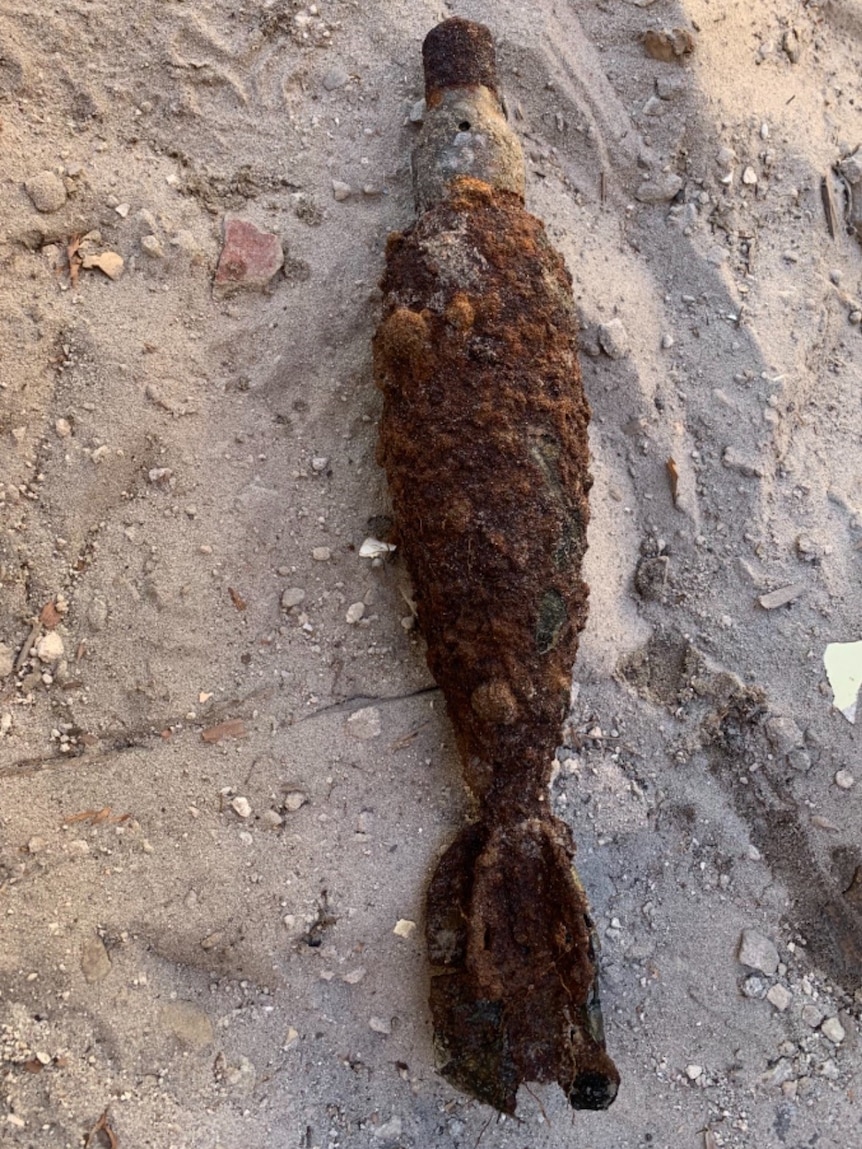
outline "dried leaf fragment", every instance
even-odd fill
[[[235,608],[240,612],[245,611],[247,607],[247,603],[237,591],[233,587],[228,587],[229,594]]]
[[[40,613],[39,618],[42,625],[46,630],[52,630],[58,625],[62,618],[62,616],[55,605],[54,601],[49,601],[43,607]]]
[[[83,1149],[90,1149],[100,1143],[103,1145],[107,1144],[108,1149],[118,1149],[119,1141],[109,1122],[109,1110],[107,1107],[88,1134]],[[100,1138],[101,1133],[104,1137]]]
[[[670,456],[666,463],[666,468],[670,484],[672,497],[674,505],[678,506],[679,476],[679,469],[674,459]]]
[[[107,806],[98,810],[94,809],[87,810],[62,818],[63,824],[74,824],[83,822],[87,822],[93,825],[97,825],[109,819],[111,814],[111,807]]]
[[[224,721],[201,732],[201,737],[204,742],[210,744],[219,742],[225,739],[246,737],[248,732],[243,720],[238,719]]]

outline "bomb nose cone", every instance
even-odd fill
[[[499,97],[498,89],[495,48],[490,30],[484,25],[456,17],[442,22],[429,32],[422,46],[427,104],[433,105],[437,93],[446,88],[482,85]]]

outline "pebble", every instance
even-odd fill
[[[154,259],[163,259],[165,256],[165,251],[159,239],[153,233],[142,237],[140,242],[141,250],[148,256]]]
[[[616,360],[625,356],[629,352],[630,342],[628,333],[620,318],[614,318],[607,323],[599,325],[597,333],[599,343],[603,351],[612,359]]]
[[[324,456],[316,456],[312,458],[311,465],[312,470],[317,473],[321,473],[327,470],[330,461],[328,457]]]
[[[111,971],[111,962],[106,949],[100,937],[95,936],[85,940],[81,948],[80,966],[85,980],[88,984],[94,984],[105,979]]]
[[[348,184],[340,180],[332,179],[332,191],[334,199],[339,202],[347,200],[353,193],[352,187]]]
[[[281,597],[281,607],[286,610],[291,609],[301,604],[306,599],[306,593],[304,589],[296,587],[285,589]]]
[[[37,174],[25,183],[25,189],[35,208],[42,213],[49,214],[57,211],[66,204],[67,195],[64,183],[54,172],[46,170]]]
[[[330,91],[334,91],[344,86],[349,80],[349,74],[343,69],[336,66],[331,69],[324,77],[322,82],[325,90]]]
[[[343,975],[341,980],[347,984],[352,985],[359,984],[364,978],[366,974],[366,968],[361,966]]]
[[[380,711],[374,707],[364,707],[353,712],[347,719],[346,724],[347,732],[353,737],[359,740],[370,740],[380,735],[382,727]]]
[[[764,996],[767,984],[764,979],[756,975],[751,975],[744,980],[742,987],[743,995],[749,998],[759,999]]]
[[[849,790],[855,785],[855,777],[848,770],[842,769],[837,771],[834,777],[835,784],[840,788],[844,790]],[[2,676],[2,671],[0,671],[0,676]]]
[[[693,1082],[703,1075],[703,1067],[696,1064],[688,1064],[685,1069],[686,1076]]]
[[[265,829],[271,830],[275,830],[283,825],[283,820],[276,810],[268,809],[262,815],[262,822]]]
[[[409,919],[399,919],[393,929],[394,934],[406,940],[412,936],[416,929],[416,923]]]
[[[350,605],[346,613],[346,621],[350,624],[356,624],[362,619],[365,613],[365,604],[360,601]]]
[[[773,976],[778,969],[779,957],[776,947],[770,939],[750,927],[742,931],[738,955],[738,959],[741,964],[760,971],[768,976]]]
[[[374,1131],[373,1136],[376,1140],[392,1142],[396,1142],[401,1138],[402,1130],[402,1121],[400,1117],[395,1115],[387,1122],[377,1127]]]
[[[297,790],[287,792],[283,804],[284,809],[290,812],[295,812],[308,802],[308,797],[303,791]]]
[[[51,631],[41,637],[35,645],[35,654],[42,663],[53,663],[63,657],[65,649],[61,636],[55,631]]]
[[[785,31],[782,38],[782,49],[787,56],[791,63],[797,63],[800,57],[800,42],[797,32],[792,28]]]
[[[13,649],[4,643],[0,643],[0,678],[3,678],[11,674],[14,668],[14,664],[15,658]]]
[[[387,1035],[391,1034],[391,1026],[390,1022],[380,1018],[372,1016],[369,1021],[369,1027],[375,1032],[383,1035]]]
[[[322,546],[313,548],[312,553],[312,557],[314,561],[323,562],[328,562],[331,558],[331,549],[328,547]]]
[[[661,339],[661,345],[662,349],[667,350],[674,346],[675,341],[673,335],[669,333],[665,333]]]
[[[837,1017],[829,1017],[821,1024],[821,1031],[833,1044],[838,1045],[844,1040],[845,1035],[845,1031]]]
[[[55,421],[54,429],[57,436],[62,439],[67,438],[72,435],[72,428],[70,422],[64,418],[60,418]]]
[[[747,477],[763,478],[763,471],[761,467],[746,458],[732,446],[727,446],[724,451],[722,457],[723,465],[728,469]]]
[[[769,610],[775,609],[794,601],[802,595],[805,590],[805,583],[801,582],[785,586],[759,596],[758,601],[763,608]]]
[[[161,1008],[159,1018],[161,1025],[187,1046],[195,1050],[201,1050],[213,1041],[214,1034],[212,1022],[204,1011],[187,1002],[169,1002]]]
[[[823,1020],[823,1013],[816,1005],[809,1003],[802,1008],[801,1015],[803,1021],[812,1029],[818,1028]]]
[[[635,198],[640,202],[647,204],[658,204],[672,200],[683,187],[683,179],[677,173],[663,173],[640,184],[635,193]]]
[[[777,984],[771,987],[766,995],[767,1000],[780,1012],[784,1012],[788,1008],[792,1001],[792,995],[783,985]]]
[[[426,109],[426,103],[424,98],[415,102],[411,107],[409,114],[409,121],[414,124],[418,125],[423,123]]]
[[[241,796],[237,796],[232,800],[231,805],[236,814],[243,819],[247,818],[251,815],[252,811],[251,805],[247,798]]]
[[[749,165],[744,170],[742,176],[742,183],[748,186],[756,186],[758,181],[757,175],[753,167]]]

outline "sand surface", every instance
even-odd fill
[[[858,729],[834,708],[822,661],[827,644],[862,640],[862,248],[845,223],[846,189],[832,169],[862,141],[862,7],[854,0],[538,0],[534,3],[163,0],[60,0],[52,6],[5,0],[0,15],[0,1145],[51,1147],[91,1145],[162,1149],[471,1148],[846,1147],[861,1143],[858,1024],[862,995],[862,770]],[[503,1118],[452,1090],[434,1069],[421,922],[425,882],[466,809],[451,731],[410,622],[409,589],[397,560],[374,566],[357,553],[364,538],[385,533],[389,506],[373,453],[379,404],[369,373],[385,237],[413,218],[410,166],[423,34],[450,13],[493,26],[509,112],[528,152],[528,202],[567,259],[581,311],[595,481],[587,572],[593,594],[552,801],[572,826],[600,931],[607,1040],[624,1082],[610,1112],[573,1115],[556,1086],[521,1091],[517,1121]],[[286,260],[266,290],[214,299],[213,280],[230,216],[279,236]],[[689,30],[694,52],[665,62],[645,53],[646,30]],[[119,279],[80,261],[109,251],[125,261]],[[830,236],[821,193],[824,176],[836,211]],[[784,605],[764,607],[761,597],[790,586]]]

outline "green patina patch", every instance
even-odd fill
[[[552,589],[545,592],[540,603],[536,628],[536,643],[540,653],[545,654],[553,650],[559,641],[568,620],[568,615],[565,601],[559,591]]]

